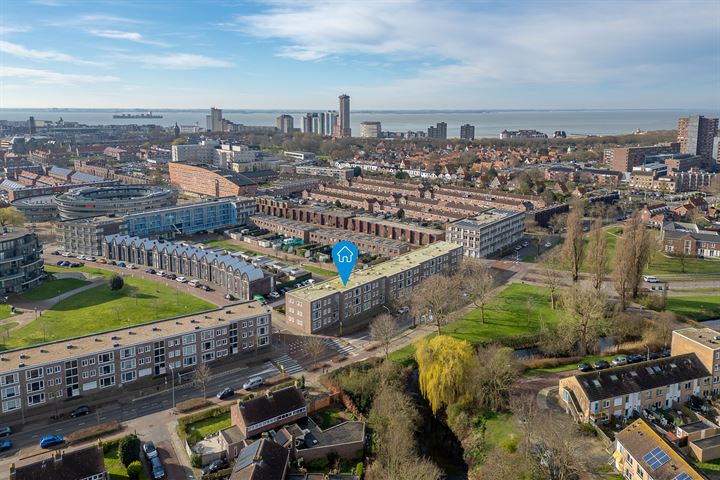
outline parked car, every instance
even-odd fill
[[[253,377],[249,379],[243,385],[243,389],[247,390],[251,390],[260,386],[264,384],[263,378],[258,376],[259,377]]]
[[[587,363],[580,363],[577,368],[578,368],[579,371],[583,372],[587,372],[592,370],[592,366]]]
[[[107,264],[108,263],[106,259],[101,258],[97,260],[97,263],[103,264]]]
[[[117,265],[117,262],[115,260],[111,260],[107,263],[110,265]]]
[[[61,265],[61,266],[65,267],[69,267],[71,264],[71,262],[67,261],[63,261]]]
[[[599,360],[601,361],[594,362],[592,366],[593,366],[593,368],[597,370],[609,368],[611,366],[610,365],[607,361],[603,360]]]
[[[232,397],[234,395],[234,391],[232,388],[228,387],[217,393],[216,397],[221,400]]]
[[[118,262],[115,264],[119,267],[124,268],[126,267],[126,263],[124,262]]]
[[[280,298],[280,294],[274,291],[268,294],[270,297],[275,299]]]
[[[233,295],[228,293],[223,297],[227,300],[232,301],[236,300],[236,299]]]
[[[409,312],[409,307],[407,306],[402,306],[398,309],[397,313],[401,315]]]
[[[650,352],[648,356],[649,359],[651,360],[655,360],[661,358],[661,352]]]
[[[81,263],[76,262],[72,262],[71,264],[70,262],[70,267],[74,268],[78,268],[84,265]]]
[[[544,244],[545,249],[546,248],[548,248],[552,247],[552,243],[548,241]]]
[[[200,287],[203,291],[210,292],[214,291],[215,290],[207,285],[200,285]]]
[[[155,480],[159,480],[165,477],[165,471],[163,466],[158,456],[156,456],[150,459],[152,471],[153,479]]]
[[[47,435],[41,439],[39,444],[41,448],[49,448],[60,444],[64,442],[64,439],[62,435]]]
[[[643,278],[644,281],[648,283],[658,283],[659,281],[657,278],[657,277],[649,275],[644,275]]]
[[[178,282],[182,283],[186,283],[188,282],[187,278],[183,276],[180,276],[175,279]]]
[[[156,270],[155,270],[151,268],[147,269],[146,268],[145,272],[151,274],[156,274]]]
[[[153,443],[154,442],[148,441],[144,443],[143,444],[142,449],[147,459],[150,460],[158,456],[158,453],[156,448]]]
[[[77,407],[71,414],[71,418],[72,416],[73,418],[82,416],[87,415],[90,413],[90,408],[85,405]]]
[[[629,362],[626,356],[619,356],[612,360],[611,362],[613,366],[620,366],[625,365]]]
[[[135,269],[137,268],[134,264],[130,263],[131,264],[127,264],[126,268],[131,269]]]
[[[0,441],[0,452],[6,451],[11,449],[13,444],[11,440],[10,439],[7,439]]]
[[[189,285],[193,287],[197,287],[196,288],[200,287],[200,283],[197,279],[193,279],[188,282],[188,286]]]
[[[519,245],[518,245],[514,247],[514,248],[515,251],[519,251],[523,248]]]
[[[229,467],[229,465],[227,461],[223,459],[216,459],[208,465],[202,469],[203,476],[214,473]]]
[[[4,426],[0,427],[0,437],[5,437],[11,435],[13,432],[12,428],[9,426]]]
[[[627,356],[627,363],[631,364],[640,362],[645,361],[646,357],[644,355],[636,354],[632,354]]]
[[[164,276],[166,275],[164,271],[160,270],[158,271],[156,271],[155,275],[162,277],[166,277]]]
[[[171,273],[166,275],[166,278],[170,280],[175,280],[177,279],[177,275]]]
[[[65,261],[59,260],[61,261],[57,261],[56,264],[58,266],[62,266],[64,262]]]
[[[85,257],[85,260],[88,261],[96,262],[97,261],[96,257],[88,256],[90,257]]]
[[[525,241],[523,242],[522,243],[522,247],[527,247],[529,246],[529,242]]]

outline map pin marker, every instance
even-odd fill
[[[342,281],[344,285],[347,285],[352,271],[358,258],[358,250],[354,243],[342,240],[335,245],[332,250],[332,257]]]

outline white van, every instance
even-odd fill
[[[249,379],[243,385],[243,389],[248,390],[252,390],[262,385],[263,383],[263,378],[258,376],[259,377],[253,377]]]

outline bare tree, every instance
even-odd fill
[[[551,307],[554,311],[556,307],[557,297],[557,292],[563,286],[562,275],[558,268],[560,262],[557,251],[553,251],[544,255],[539,264],[539,272],[543,282],[549,290]]]
[[[198,388],[202,389],[203,395],[203,399],[206,400],[206,392],[207,386],[210,380],[211,374],[210,369],[206,363],[200,363],[195,369],[193,373],[192,381],[194,385]]]
[[[652,344],[661,345],[667,349],[672,339],[672,332],[678,325],[677,316],[672,312],[666,311],[659,314],[657,318],[648,322],[648,326],[643,335],[646,344]]]
[[[383,349],[386,359],[388,358],[390,345],[392,340],[398,333],[398,327],[396,319],[389,314],[381,314],[374,319],[370,326],[369,333],[371,339],[380,343]]]
[[[638,294],[643,272],[649,258],[651,246],[651,240],[640,214],[637,212],[626,222],[622,236],[617,243],[615,258],[615,279],[616,289],[620,297],[620,310],[625,310],[630,297],[636,298]]]
[[[325,341],[324,337],[312,335],[306,339],[304,349],[309,354],[313,361],[313,368],[317,368],[318,359],[322,354],[325,350]]]
[[[588,285],[580,283],[565,291],[561,301],[567,313],[560,321],[558,331],[566,340],[566,345],[577,345],[577,349],[581,355],[586,355],[608,328],[605,318],[607,303],[605,296]]]
[[[0,208],[0,226],[6,226],[10,225],[17,226],[25,224],[25,218],[24,214],[13,207],[6,207],[4,208]]]
[[[554,235],[560,233],[565,226],[567,217],[566,215],[557,214],[552,216],[548,222],[548,226],[550,230]]]
[[[603,220],[599,217],[594,221],[590,236],[588,247],[588,254],[587,259],[591,275],[593,285],[595,289],[600,290],[602,286],[604,279],[608,269],[608,257],[607,234],[603,228]]]
[[[584,252],[583,213],[582,207],[578,205],[573,208],[568,216],[567,223],[567,231],[562,249],[563,258],[569,266],[573,282],[577,282],[579,277],[579,273],[582,263]]]
[[[495,279],[488,265],[487,265],[476,259],[468,258],[463,261],[459,272],[462,291],[468,294],[468,297],[480,311],[481,315],[481,323],[485,323],[485,310],[486,304],[493,298],[495,291]]]
[[[513,350],[507,347],[501,347],[494,344],[479,350],[475,359],[476,361],[471,376],[479,406],[494,412],[505,406],[509,397],[510,388],[520,374],[520,367],[513,354]]]
[[[427,278],[415,289],[411,298],[411,303],[413,306],[413,311],[418,312],[422,315],[428,315],[436,326],[439,335],[441,333],[441,327],[445,324],[447,316],[455,307],[455,296],[451,293],[457,291],[457,277],[450,277],[442,274],[438,274]]]

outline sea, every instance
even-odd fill
[[[702,115],[715,118],[720,116],[720,111],[668,110],[381,110],[374,111],[364,110],[351,111],[351,127],[354,133],[360,133],[360,121],[380,121],[383,131],[403,132],[412,131],[426,131],[428,127],[439,122],[447,122],[448,137],[459,137],[461,125],[467,123],[474,125],[476,138],[498,137],[502,130],[534,129],[549,135],[558,130],[564,131],[569,135],[607,135],[632,133],[638,130],[645,131],[676,129],[678,118],[691,115]],[[153,110],[153,114],[162,115],[161,119],[114,119],[112,114],[147,112],[142,109],[6,109],[0,108],[0,120],[25,121],[31,115],[37,120],[66,120],[91,125],[130,124],[152,124],[164,126],[183,125],[198,125],[205,128],[208,110],[192,109],[175,109]],[[308,111],[288,110],[250,110],[228,109],[223,111],[223,117],[239,124],[257,126],[275,126],[278,114],[289,114],[295,117],[295,127],[301,124],[300,118]]]

